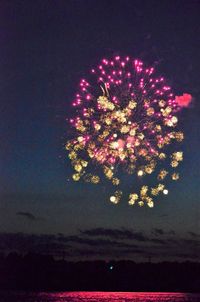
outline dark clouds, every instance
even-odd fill
[[[165,232],[161,229],[156,229],[156,227],[153,231],[154,234],[159,235],[163,235],[164,233]]]
[[[34,234],[16,233],[0,233],[0,247],[1,251],[16,251],[22,253],[32,252],[43,253],[50,253],[54,254],[58,249],[58,251],[67,249],[68,245],[57,241],[57,236],[53,235],[42,234],[38,235]]]
[[[117,241],[115,241],[107,239],[91,238],[93,239],[82,237],[76,236],[72,236],[70,237],[66,237],[66,239],[67,241],[76,243],[81,244],[97,247],[103,247],[101,248],[110,247],[126,247],[124,248],[131,247],[136,247],[136,245],[134,244],[128,244],[123,242]]]
[[[95,228],[93,229],[81,231],[82,234],[85,235],[92,237],[98,237],[102,236],[109,237],[116,240],[126,240],[140,242],[150,242],[155,243],[164,244],[167,242],[161,239],[148,237],[145,233],[141,232],[136,232],[132,230],[123,228],[121,229],[111,229],[99,228]],[[170,234],[176,234],[172,231],[165,231],[161,229],[153,229],[151,233],[157,236],[159,235]]]
[[[200,235],[191,231],[187,233],[189,234],[189,235],[195,238],[200,238]]]
[[[37,235],[21,233],[0,233],[0,247],[1,251],[17,251],[21,253],[34,252],[45,254],[51,254],[55,256],[60,256],[64,254],[71,260],[78,258],[82,260],[86,258],[93,259],[129,259],[137,261],[146,261],[150,256],[153,261],[174,260],[181,260],[185,259],[190,260],[198,260],[200,252],[200,245],[198,240],[191,234],[185,237],[177,237],[169,231],[159,229],[155,233],[155,229],[150,231],[149,234],[126,229],[115,229],[95,228],[79,231],[76,235],[66,236],[63,234],[52,235],[42,234]],[[159,233],[161,237],[157,237]],[[166,235],[170,233],[170,237]]]
[[[36,216],[29,212],[26,212],[20,211],[16,213],[16,215],[21,216],[27,219],[32,221],[36,221],[37,220]]]
[[[152,241],[150,242],[159,244],[163,245],[161,244],[166,244],[167,242],[166,241],[161,239],[154,238],[150,240]]]
[[[155,228],[152,230],[152,234],[159,236],[164,235],[175,235],[175,231],[171,230],[167,231],[165,231],[162,229],[158,228]]]
[[[81,233],[85,235],[94,236],[104,236],[109,237],[115,239],[132,239],[138,241],[144,241],[148,239],[140,232],[134,232],[130,230],[126,229],[113,229],[97,228],[93,228],[95,229],[85,230],[81,232]]]

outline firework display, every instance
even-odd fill
[[[82,180],[89,183],[97,184],[106,179],[113,184],[113,193],[110,197],[110,202],[117,204],[122,197],[121,176],[127,173],[134,183],[136,178],[142,179],[142,185],[133,188],[130,192],[128,201],[130,205],[138,204],[140,206],[147,205],[152,208],[156,199],[160,194],[169,194],[164,181],[170,178],[173,182],[179,179],[179,173],[175,170],[183,159],[183,153],[180,149],[179,143],[184,139],[184,134],[177,129],[179,111],[183,107],[187,107],[191,101],[191,95],[186,93],[181,96],[175,96],[163,77],[156,76],[153,67],[145,67],[142,61],[133,59],[129,57],[121,58],[117,56],[110,60],[103,59],[98,67],[90,71],[89,80],[81,78],[79,89],[72,104],[76,113],[74,117],[70,119],[70,124],[74,130],[72,139],[67,142],[66,148],[74,170],[71,178],[75,181]],[[148,185],[149,175],[154,181],[154,185]]]

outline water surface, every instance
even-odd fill
[[[38,293],[32,292],[22,292],[4,291],[0,293],[0,302],[200,302],[200,294],[177,293],[173,293],[141,292],[136,293],[128,292],[62,292],[48,293],[42,292]]]

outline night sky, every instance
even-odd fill
[[[64,253],[67,259],[132,259],[136,261],[143,261],[151,257],[152,261],[169,260],[199,260],[200,250],[200,205],[200,98],[200,1],[189,0],[159,1],[100,0],[48,1],[16,1],[0,1],[0,106],[1,110],[0,131],[0,252],[17,251],[21,253],[32,252],[48,253],[58,257]],[[193,103],[189,109],[184,109],[181,115],[181,125],[186,137],[183,144],[184,160],[180,168],[181,176],[180,181],[169,185],[169,195],[160,198],[154,209],[130,207],[124,199],[117,207],[109,202],[109,187],[69,182],[71,169],[64,147],[69,135],[66,119],[70,117],[72,111],[70,105],[81,77],[87,75],[92,67],[96,66],[103,57],[111,57],[116,54],[141,58],[147,65],[156,64],[158,72],[166,77],[177,95],[187,92],[193,95]]]

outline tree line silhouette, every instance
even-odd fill
[[[150,263],[152,262],[136,263],[128,260],[114,261],[86,261],[70,262],[63,259],[61,260],[54,259],[52,256],[29,253],[25,255],[20,255],[16,253],[11,253],[6,256],[0,254],[0,289],[25,290],[63,290],[70,291],[75,290],[102,291],[174,291],[199,292],[200,286],[200,263],[190,262],[172,262]]]

